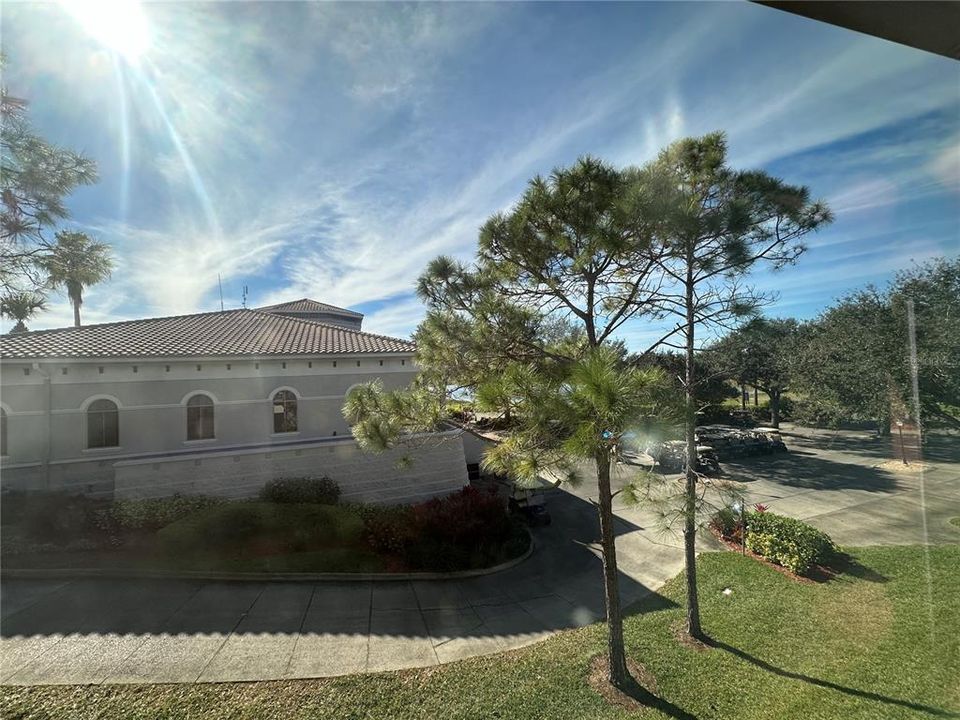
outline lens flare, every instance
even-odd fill
[[[134,63],[150,48],[150,36],[147,22],[140,3],[136,0],[60,0],[61,7],[82,26],[86,32],[106,47],[122,56],[129,62]]]

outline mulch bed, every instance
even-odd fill
[[[628,657],[626,661],[628,671],[636,686],[632,692],[626,692],[615,687],[609,682],[609,664],[607,655],[598,655],[591,661],[587,678],[588,684],[610,704],[630,711],[641,712],[650,708],[649,704],[642,700],[646,697],[655,696],[657,689],[656,679],[645,667]]]

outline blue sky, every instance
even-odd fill
[[[101,181],[71,196],[72,223],[114,245],[119,266],[111,281],[87,291],[85,323],[218,309],[217,273],[221,274],[226,307],[238,307],[245,284],[253,306],[306,296],[366,312],[365,330],[409,335],[424,312],[411,291],[420,270],[437,254],[471,257],[479,225],[493,212],[510,207],[531,177],[590,153],[620,165],[643,163],[676,137],[726,130],[734,166],[763,168],[809,188],[833,207],[837,222],[811,239],[809,252],[787,272],[755,274],[756,285],[781,293],[772,314],[809,317],[850,288],[884,280],[911,262],[960,251],[960,64],[931,54],[748,3],[458,4],[180,3],[150,4],[107,13],[100,37],[58,4],[3,3],[2,41],[7,60],[4,83],[12,94],[29,99],[31,120],[49,140],[84,151],[98,162]],[[142,54],[119,54],[103,43],[131,37],[144,26],[150,40]],[[35,328],[70,325],[69,305],[57,296],[49,313],[33,322]],[[653,332],[639,321],[622,334],[636,348]]]

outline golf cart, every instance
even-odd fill
[[[551,524],[551,518],[546,506],[545,494],[540,490],[514,486],[508,500],[508,506],[511,512],[521,515],[530,526],[547,526]]]
[[[665,474],[684,472],[686,464],[686,443],[682,441],[665,441],[648,450],[648,454],[655,459],[660,471]],[[697,472],[712,477],[720,476],[721,470],[717,454],[711,446],[703,445],[697,445]]]

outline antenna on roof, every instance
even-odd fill
[[[220,298],[221,312],[224,312],[224,307],[222,287],[222,282],[221,277],[219,272],[218,274],[218,282]]]
[[[246,308],[246,304],[248,293],[248,286],[244,285],[243,287],[242,294],[242,306],[245,310]]]

